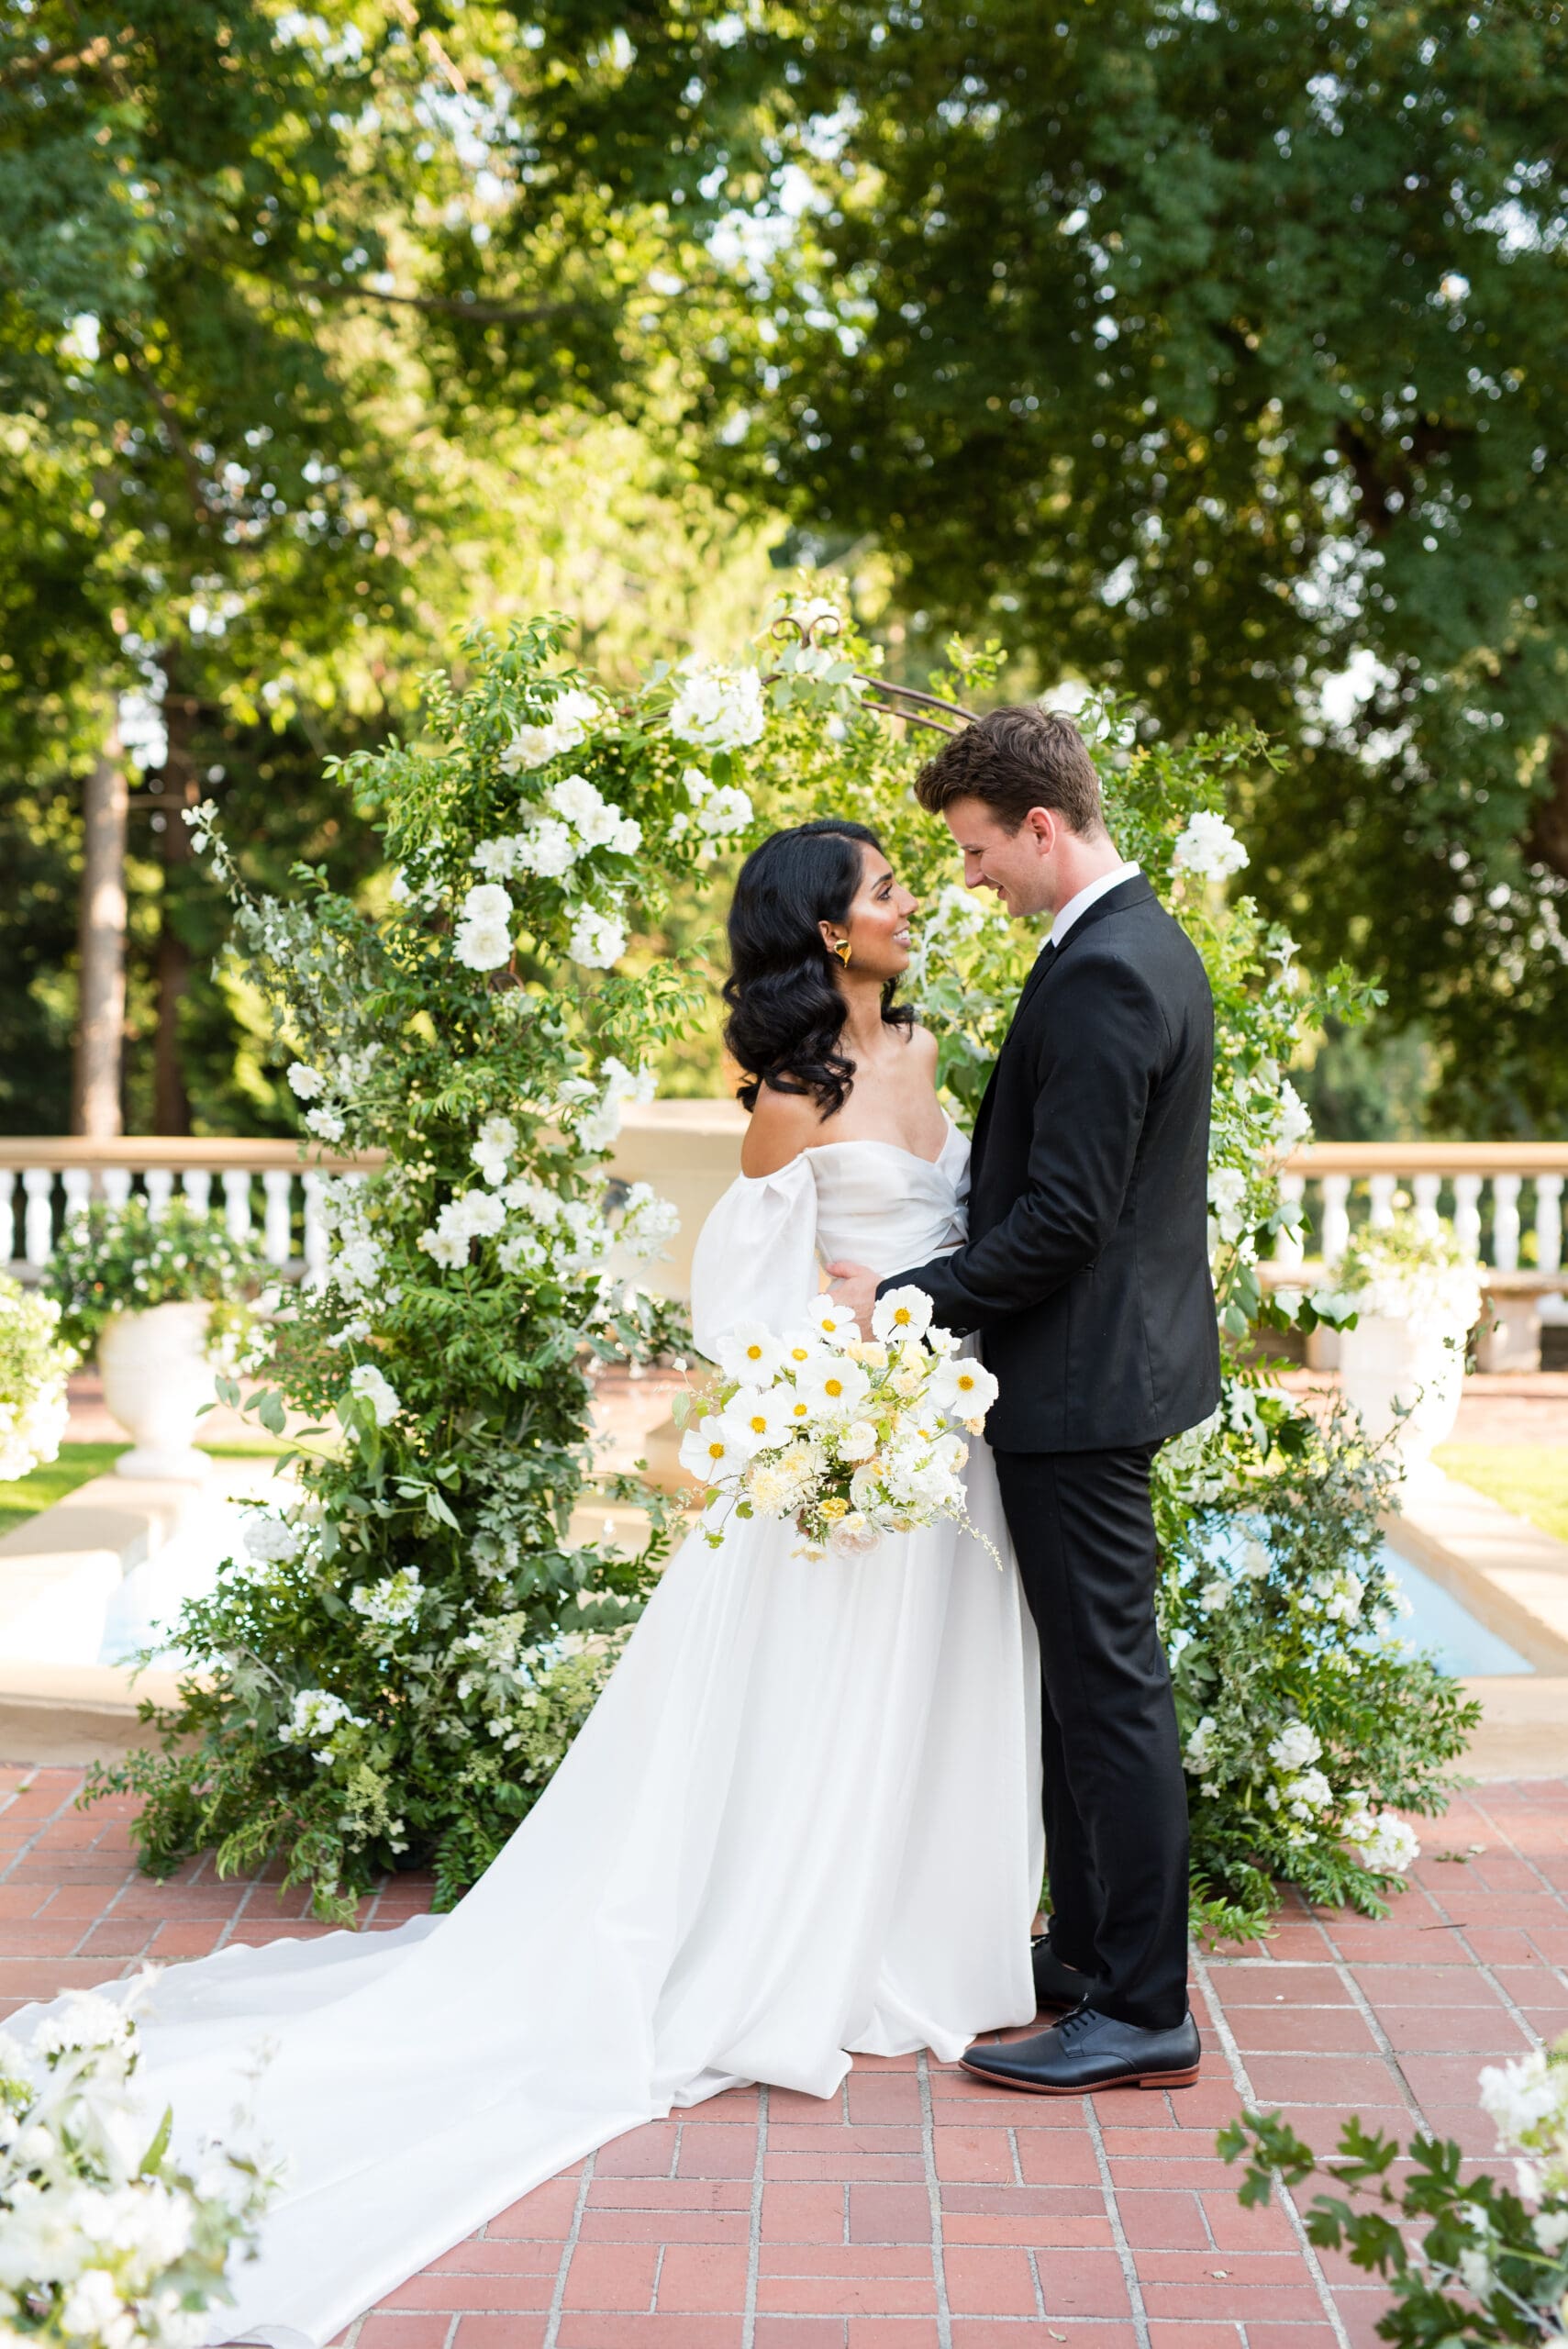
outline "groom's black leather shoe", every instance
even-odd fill
[[[1038,2009],[1071,2009],[1082,2003],[1098,1986],[1097,1978],[1065,1964],[1053,1951],[1048,1934],[1036,1937],[1031,1942],[1033,1981]]]
[[[1157,2088],[1188,2086],[1197,2078],[1202,2042],[1190,2012],[1174,2029],[1150,2030],[1125,2023],[1088,2007],[1080,2007],[1043,2032],[1018,2042],[975,2044],[962,2057],[963,2067],[977,2077],[1026,2092],[1065,2095],[1125,2086]]]

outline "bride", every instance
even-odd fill
[[[1041,1876],[1037,1659],[987,1450],[976,1442],[966,1471],[970,1518],[1006,1563],[946,1520],[853,1559],[801,1560],[791,1525],[732,1520],[717,1549],[697,1533],[673,1558],[598,1704],[540,1802],[456,1910],[387,1932],[231,1948],[164,1973],[142,2012],[143,2087],[151,2111],[172,2103],[179,2145],[222,2132],[263,2042],[271,2051],[252,2096],[257,2129],[292,2170],[218,2333],[291,2324],[320,2341],[539,2183],[622,2132],[750,2080],[829,2097],[859,2052],[888,2055],[926,2047],[951,2062],[983,2031],[1034,2020],[1029,1929]],[[700,1350],[715,1357],[742,1319],[784,1330],[806,1320],[827,1261],[845,1258],[890,1273],[962,1241],[968,1149],[935,1097],[935,1043],[894,1000],[915,905],[866,828],[829,819],[773,835],[745,863],[730,914],[729,1046],[749,1074],[743,1171],[703,1228],[694,1266],[693,1319]],[[8,2026],[26,2039],[48,2009],[33,2007]]]

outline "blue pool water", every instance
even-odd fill
[[[1401,1637],[1432,1654],[1448,1670],[1461,1676],[1529,1674],[1534,1668],[1502,1639],[1473,1617],[1457,1598],[1385,1542],[1383,1546],[1383,1561],[1391,1579],[1407,1598],[1412,1611],[1396,1627]]]

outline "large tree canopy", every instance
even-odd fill
[[[1129,688],[1170,733],[1248,715],[1292,745],[1288,767],[1244,812],[1266,894],[1324,960],[1350,941],[1387,982],[1399,1017],[1425,1017],[1446,1045],[1449,1109],[1509,1125],[1568,1108],[1563,924],[1568,904],[1568,265],[1562,128],[1568,117],[1568,23],[1547,0],[1416,0],[1408,6],[1118,0],[877,6],[838,0],[796,18],[774,89],[773,176],[741,242],[756,295],[711,373],[712,420],[731,463],[831,551],[873,533],[929,623],[995,630],[1048,686],[1064,673]]]

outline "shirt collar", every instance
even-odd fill
[[[1063,943],[1072,927],[1090,907],[1120,885],[1140,874],[1140,866],[1135,862],[1123,862],[1114,870],[1097,878],[1077,893],[1054,915],[1049,942],[1059,947]]]

